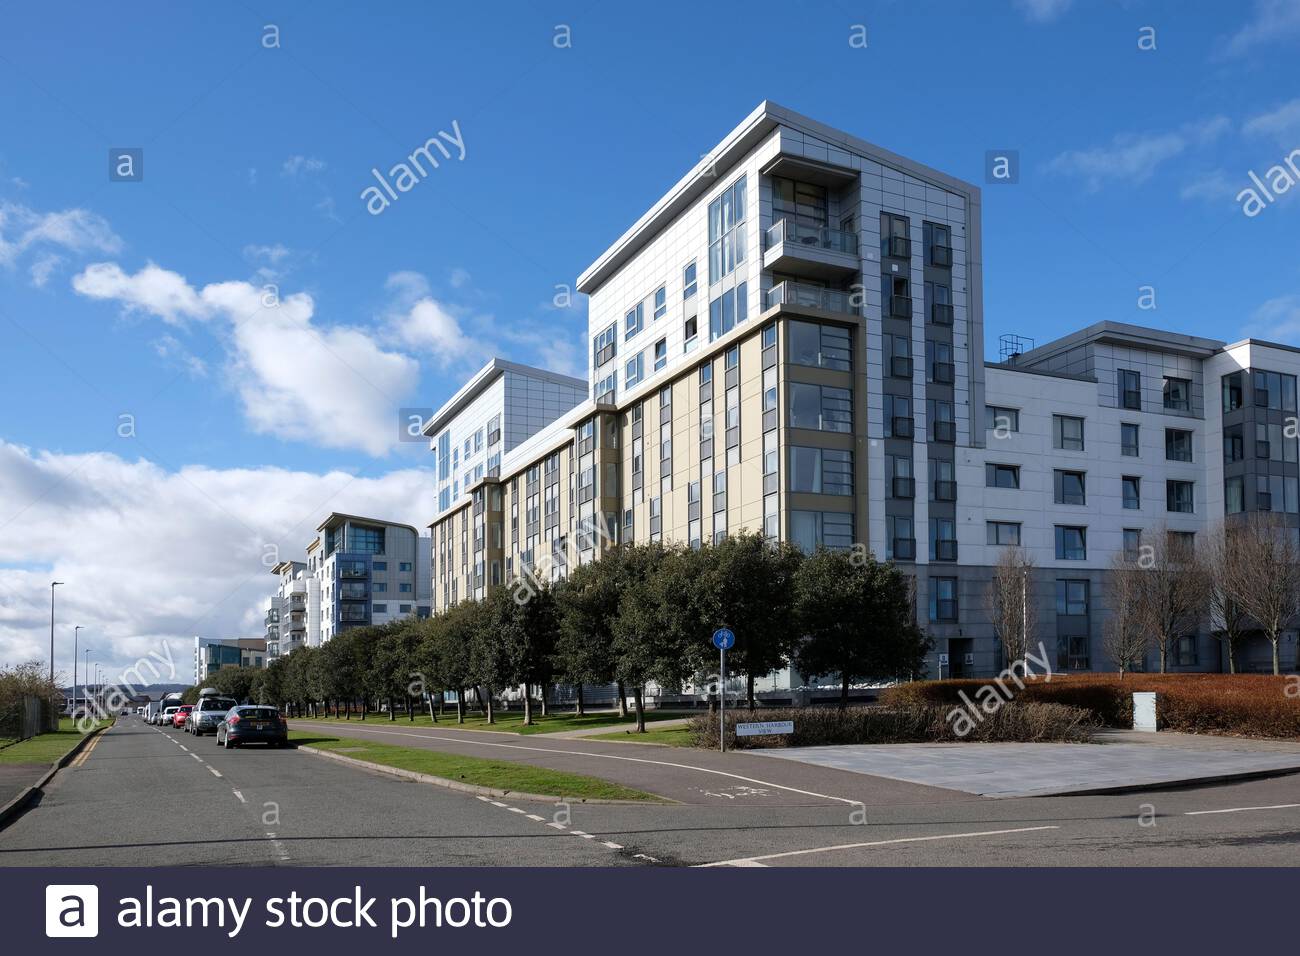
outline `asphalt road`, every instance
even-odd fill
[[[1294,865],[1300,856],[1300,776],[1136,794],[998,800],[741,754],[726,756],[663,748],[429,729],[428,733],[380,724],[345,728],[348,735],[576,770],[639,784],[680,801],[663,805],[555,804],[480,797],[404,781],[301,752],[248,748],[226,752],[211,737],[197,738],[127,718],[108,731],[84,762],[58,773],[38,803],[0,833],[0,865],[551,865],[578,866],[648,865],[843,866],[944,865]]]

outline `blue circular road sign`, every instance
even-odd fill
[[[713,642],[716,647],[722,650],[729,649],[734,646],[736,639],[733,631],[727,628],[718,628],[713,634]]]

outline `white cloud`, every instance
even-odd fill
[[[1255,310],[1247,327],[1247,333],[1253,337],[1289,344],[1300,342],[1300,294],[1286,294],[1266,301]]]
[[[202,359],[195,355],[173,336],[168,334],[162,336],[151,343],[157,355],[171,364],[182,369],[193,378],[205,377],[207,373],[207,365]]]
[[[314,325],[315,302],[304,292],[277,299],[244,280],[215,283],[196,291],[183,276],[152,264],[129,276],[115,263],[99,263],[88,267],[72,281],[75,291],[92,298],[117,301],[128,311],[146,311],[176,325],[186,319],[225,320],[219,331],[227,338],[229,377],[244,406],[245,417],[255,431],[286,439],[312,442],[328,448],[357,448],[375,456],[387,453],[397,441],[397,408],[416,390],[419,364],[408,355],[383,349],[364,329]]]
[[[1032,22],[1044,23],[1053,21],[1063,15],[1072,6],[1072,0],[1016,0],[1016,5],[1022,12],[1026,18]]]
[[[1251,117],[1243,125],[1243,131],[1249,134],[1270,136],[1282,143],[1284,147],[1300,146],[1300,97],[1284,103],[1274,110]]]
[[[32,284],[38,288],[44,288],[53,272],[64,262],[63,257],[52,253],[46,253],[39,256],[28,269]]]
[[[1261,46],[1276,42],[1282,42],[1300,35],[1300,0],[1256,0],[1253,17],[1223,43],[1220,55],[1229,58],[1242,56]]]
[[[488,357],[492,323],[490,317],[483,316],[473,317],[476,335],[466,334],[456,313],[460,310],[433,297],[427,279],[419,273],[405,271],[389,275],[386,287],[394,299],[385,317],[389,336],[393,341],[432,357],[445,369],[458,365],[483,361]]]
[[[1226,117],[1216,116],[1206,120],[1185,125],[1178,130],[1158,133],[1127,133],[1116,135],[1108,145],[1082,150],[1071,150],[1060,153],[1047,164],[1047,172],[1082,178],[1090,189],[1095,190],[1112,181],[1139,184],[1149,179],[1160,165],[1182,154],[1192,147],[1205,145],[1217,139],[1231,128],[1231,123]]]
[[[326,167],[326,163],[318,158],[302,155],[293,155],[285,160],[281,168],[282,174],[291,178],[296,178],[303,175],[308,175],[323,171]]]
[[[291,250],[286,246],[280,243],[264,245],[249,244],[244,246],[243,251],[246,258],[252,261],[264,261],[272,265],[277,265],[283,260],[290,255]]]
[[[58,262],[57,250],[70,253],[117,253],[123,244],[104,218],[85,209],[75,208],[52,212],[41,212],[19,203],[0,201],[0,266],[12,268],[28,251],[38,251],[41,255],[29,271],[35,285],[43,285]]]
[[[1235,182],[1222,170],[1213,170],[1202,174],[1189,181],[1180,191],[1180,198],[1187,200],[1201,200],[1215,203],[1220,202],[1233,201],[1242,187],[1241,183]]]
[[[94,648],[90,659],[107,665],[113,676],[150,651],[172,655],[180,683],[192,680],[192,641],[194,635],[223,638],[263,636],[262,615],[275,580],[262,560],[268,555],[299,559],[316,526],[331,511],[369,515],[424,527],[436,511],[435,484],[424,469],[403,469],[374,478],[359,478],[337,471],[320,474],[267,467],[223,470],[191,465],[172,472],[130,452],[79,454],[34,451],[0,441],[0,487],[5,487],[0,517],[0,664],[47,657],[50,579],[67,582],[59,590],[56,668],[71,678],[72,624],[82,625],[81,642]]]

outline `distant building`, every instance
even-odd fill
[[[194,685],[202,684],[223,667],[247,667],[264,668],[268,661],[268,641],[264,638],[230,639],[224,640],[196,637],[194,639]]]

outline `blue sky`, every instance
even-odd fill
[[[1290,193],[1248,218],[1235,195],[1300,145],[1300,0],[1242,3],[1034,1],[997,3],[661,4],[635,11],[618,4],[247,4],[36,4],[8,8],[0,62],[0,316],[6,373],[0,377],[1,509],[10,542],[0,554],[0,661],[25,653],[46,574],[77,572],[111,595],[115,548],[134,537],[190,532],[190,510],[211,512],[205,535],[238,537],[241,561],[257,537],[297,548],[323,499],[356,507],[390,504],[423,525],[423,446],[395,443],[397,407],[436,407],[485,356],[476,341],[515,359],[580,371],[585,361],[585,302],[557,308],[552,298],[731,127],[765,97],[971,181],[983,182],[987,150],[1019,150],[1020,182],[984,188],[985,312],[990,353],[1003,330],[1043,340],[1105,318],[1231,339],[1250,333],[1300,342],[1299,208]],[[104,630],[127,637],[251,628],[262,578],[228,583],[233,599],[203,589],[170,596],[166,607],[103,622]],[[373,166],[386,170],[432,136],[458,130],[463,145],[377,217],[361,201]],[[108,182],[109,147],[144,148],[144,182]],[[108,539],[96,565],[57,530],[81,525]],[[274,321],[257,314],[257,292],[272,282],[286,308]],[[174,512],[144,507],[179,486]],[[1138,309],[1140,286],[1154,286],[1157,309]],[[134,560],[179,560],[157,544]],[[333,474],[345,491],[305,494]],[[119,436],[120,415],[133,415],[135,437]],[[865,25],[866,47],[850,45],[856,24]]]

